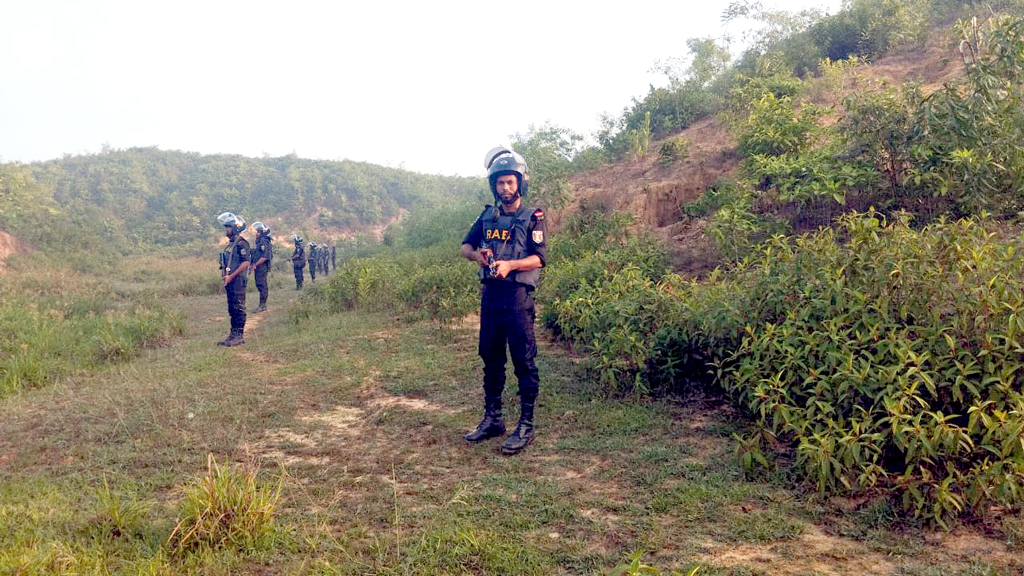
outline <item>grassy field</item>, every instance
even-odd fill
[[[543,337],[538,361],[542,379],[537,441],[519,457],[501,457],[498,439],[469,447],[460,436],[478,422],[482,396],[474,317],[443,331],[428,322],[407,324],[386,316],[349,313],[297,321],[287,312],[295,291],[280,288],[271,294],[269,313],[250,317],[244,346],[228,349],[214,345],[228,330],[224,297],[203,291],[151,286],[142,271],[123,282],[122,290],[147,290],[184,315],[184,335],[116,364],[100,366],[0,399],[0,574],[532,574],[687,573],[730,575],[1007,575],[1024,573],[1024,526],[1008,526],[999,540],[967,526],[944,532],[912,525],[887,505],[820,499],[814,492],[795,490],[784,475],[747,480],[734,460],[731,434],[741,425],[727,407],[701,399],[629,402],[593,395],[579,361]],[[243,516],[253,525],[217,540],[217,531]],[[213,522],[183,539],[190,518],[205,513]],[[514,384],[505,393],[511,421],[517,417]],[[632,568],[627,565],[633,552],[642,554]],[[234,493],[241,503],[223,504]]]

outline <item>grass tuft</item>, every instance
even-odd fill
[[[266,486],[257,481],[258,467],[252,463],[244,467],[230,467],[226,461],[223,466],[209,453],[207,474],[184,489],[184,498],[180,505],[179,518],[167,542],[175,554],[194,551],[199,548],[215,549],[232,548],[242,551],[265,550],[276,542],[275,519],[283,485],[283,479],[274,486]]]

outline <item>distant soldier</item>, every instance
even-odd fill
[[[322,245],[320,250],[321,254],[321,271],[325,277],[329,271],[328,267],[329,255],[329,246],[325,245]]]
[[[332,246],[331,249],[331,262],[332,270],[336,271],[335,254],[336,250],[336,246]]]
[[[296,281],[296,290],[301,290],[304,279],[304,273],[303,269],[306,263],[306,257],[303,243],[303,239],[299,234],[294,234],[290,237],[294,244],[294,249],[293,254],[289,259],[293,265],[294,276]]]
[[[254,222],[253,228],[257,233],[256,245],[252,252],[252,257],[254,272],[255,282],[260,295],[260,301],[258,307],[253,311],[257,313],[265,311],[269,290],[267,278],[272,262],[273,255],[272,250],[272,241],[270,227],[261,222]]]
[[[318,256],[318,245],[311,241],[309,244],[309,271],[311,279],[315,281],[318,264],[317,260]]]
[[[230,336],[217,344],[229,347],[244,344],[243,334],[246,317],[245,308],[247,273],[250,262],[250,246],[240,233],[246,229],[245,220],[231,212],[224,212],[217,219],[219,224],[224,227],[225,233],[229,240],[227,247],[220,253],[220,267],[227,298],[228,311],[230,318]]]

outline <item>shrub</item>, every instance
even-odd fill
[[[735,86],[730,90],[726,102],[726,109],[731,117],[746,120],[756,104],[766,95],[771,94],[775,99],[796,98],[802,89],[804,82],[791,74],[774,74],[769,76],[759,76],[749,77],[740,75],[733,80]]]
[[[659,151],[659,161],[663,166],[668,166],[673,164],[688,157],[689,154],[690,142],[686,139],[682,137],[675,137],[665,140],[661,145]]]
[[[871,165],[882,176],[890,194],[897,197],[913,191],[913,179],[920,176],[920,167],[914,155],[914,149],[922,144],[926,127],[917,117],[923,97],[917,85],[907,84],[900,90],[889,90],[851,94],[842,102],[846,111],[838,127],[839,133],[845,138],[851,156]]]
[[[1024,60],[1019,56],[1024,50],[1024,17],[993,17],[988,23],[958,22],[957,29],[962,39],[960,49],[967,74],[957,82],[949,84],[923,101],[917,118],[926,128],[926,141],[914,149],[915,156],[924,164],[920,178],[940,194],[950,194],[966,213],[976,214],[984,210],[1006,212],[1019,210],[1024,204],[1020,190],[1024,188],[1024,148],[1019,144],[1024,138],[1024,112],[1020,105],[1024,95]]]
[[[939,222],[919,232],[910,229],[906,216],[888,225],[871,214],[844,216],[840,223],[845,245],[829,230],[791,242],[778,237],[766,246],[749,285],[762,287],[759,321],[749,323],[742,344],[725,368],[722,383],[730,395],[758,421],[761,431],[741,444],[750,464],[763,459],[759,451],[773,438],[794,449],[798,466],[821,491],[831,493],[888,493],[900,499],[906,511],[942,524],[965,511],[983,514],[993,505],[1016,506],[1024,484],[1024,448],[1018,440],[1024,428],[1024,396],[1019,392],[1023,369],[1019,342],[1024,331],[1024,284],[1014,243],[1002,242],[977,221]]]
[[[350,259],[339,263],[338,268],[326,280],[312,287],[303,297],[301,306],[294,312],[299,316],[312,314],[314,310],[321,307],[333,312],[355,309],[399,312],[407,319],[431,319],[443,326],[448,325],[475,309],[479,303],[478,280],[470,263],[464,261],[453,247],[439,244],[430,248],[412,251],[380,253],[374,256]]]
[[[807,105],[797,114],[793,100],[789,97],[778,98],[773,93],[766,93],[757,100],[739,137],[741,151],[745,156],[762,155],[778,156],[783,154],[800,152],[807,146],[810,133],[817,125],[817,117],[822,113],[822,109]]]
[[[860,162],[845,160],[836,156],[836,145],[827,145],[813,150],[797,153],[786,153],[778,155],[756,154],[748,159],[746,167],[750,175],[766,190],[773,189],[775,202],[792,203],[802,207],[821,202],[845,204],[848,192],[874,183],[877,179],[877,172]]]

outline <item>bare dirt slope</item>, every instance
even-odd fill
[[[4,231],[0,231],[0,273],[6,269],[5,262],[6,258],[14,254],[27,251],[25,244],[12,235]]]

